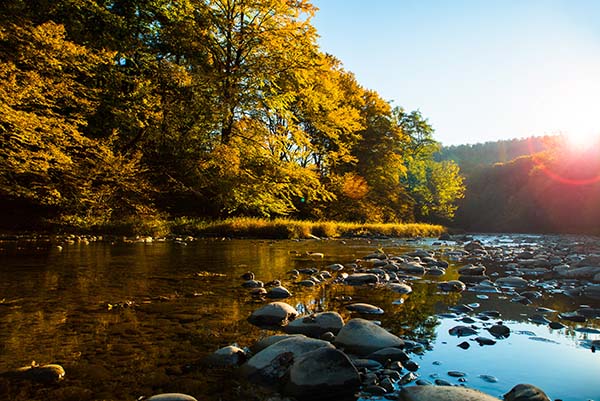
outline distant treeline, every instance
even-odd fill
[[[363,88],[338,60],[318,48],[316,31],[310,21],[317,9],[307,0],[69,0],[43,1],[3,0],[0,9],[0,222],[7,228],[38,227],[43,223],[65,227],[93,229],[113,224],[131,224],[138,231],[153,230],[151,222],[185,215],[210,219],[245,216],[374,222],[427,220],[437,222],[451,219],[465,187],[455,163],[432,159],[440,145],[433,139],[433,129],[420,113],[392,107],[377,92]]]
[[[539,137],[517,140],[490,142],[484,144],[455,146],[443,149],[436,157],[440,160],[451,159],[457,162],[466,178],[466,196],[459,204],[454,224],[469,231],[585,233],[600,234],[600,150],[597,143],[590,143],[589,149],[573,149],[562,137]]]

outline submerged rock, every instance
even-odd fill
[[[350,275],[344,280],[346,284],[356,286],[364,285],[369,284],[375,284],[379,282],[379,278],[376,274],[368,273],[356,273]]]
[[[269,290],[266,294],[267,297],[273,299],[281,299],[288,298],[292,296],[291,292],[284,287],[279,285],[274,287]]]
[[[404,283],[390,283],[386,286],[393,291],[400,294],[408,294],[412,292],[412,287]]]
[[[478,334],[478,331],[471,327],[467,326],[459,325],[449,329],[449,334],[455,336],[461,337],[465,337],[473,335]]]
[[[446,292],[460,292],[465,291],[466,287],[464,283],[458,280],[450,280],[452,281],[442,282],[438,283],[438,288],[443,291]]]
[[[510,328],[500,323],[501,324],[496,324],[492,326],[487,329],[494,337],[499,338],[505,338],[509,337],[510,333]]]
[[[387,347],[395,347],[402,348],[404,345],[404,341],[398,337],[370,321],[357,318],[349,321],[340,331],[335,340],[335,344],[343,348],[348,352],[354,353],[358,355],[366,355]]]
[[[11,371],[6,372],[1,375],[2,376],[9,379],[22,380],[26,380],[38,383],[49,384],[58,382],[64,379],[65,371],[61,365],[56,364],[38,365],[34,362],[32,365],[24,367]]]

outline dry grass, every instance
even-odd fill
[[[326,221],[304,221],[278,218],[273,220],[241,217],[209,222],[185,218],[178,219],[172,223],[171,232],[182,234],[210,237],[231,237],[277,239],[296,239],[320,237],[334,238],[339,237],[362,236],[421,237],[432,237],[441,235],[446,230],[444,226],[421,223],[357,223]]]

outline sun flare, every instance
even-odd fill
[[[589,150],[596,147],[600,146],[600,133],[591,133],[583,131],[571,131],[573,132],[563,133],[562,135],[568,147],[572,149],[572,150],[581,151]]]

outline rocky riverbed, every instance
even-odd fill
[[[600,399],[600,385],[590,377],[600,373],[596,350],[600,345],[600,239],[589,237],[546,236],[445,236],[439,239],[404,240],[383,238],[270,242],[253,242],[248,254],[225,269],[213,260],[205,271],[193,266],[181,272],[148,273],[148,283],[162,282],[160,289],[177,289],[172,294],[147,294],[143,289],[127,298],[104,301],[105,312],[130,325],[115,331],[117,336],[139,335],[138,341],[164,348],[177,345],[159,340],[160,327],[145,333],[131,326],[131,319],[142,323],[149,317],[179,322],[176,337],[185,340],[205,324],[206,336],[184,360],[144,359],[142,369],[125,371],[147,375],[153,364],[172,379],[170,384],[153,385],[151,391],[132,386],[136,395],[164,401],[201,399],[213,395],[208,388],[189,384],[204,376],[238,388],[220,399],[252,398],[257,399],[320,399],[479,400],[498,399],[527,401],[548,399],[577,400]],[[0,378],[0,393],[14,391],[17,382],[34,382],[36,386],[47,386],[44,395],[63,389],[72,375],[81,399],[97,399],[77,369],[83,364],[63,356],[65,366],[60,376],[46,381],[36,379],[39,368],[54,373],[59,359],[19,369],[13,363]],[[197,255],[193,238],[166,240],[171,262],[181,256],[188,262]],[[3,325],[27,304],[3,290],[0,314]],[[52,257],[59,258],[94,241],[69,238],[67,243],[51,242]],[[252,255],[252,247],[279,252],[284,262],[264,263],[265,254]],[[198,306],[216,313],[220,322],[217,330],[206,313],[198,319]],[[233,316],[213,307],[230,300],[237,305]],[[128,246],[157,246],[154,238],[128,242]],[[116,394],[109,398],[104,390],[103,399],[131,399]],[[572,389],[563,391],[556,381],[562,381]],[[116,380],[108,371],[103,377]]]

